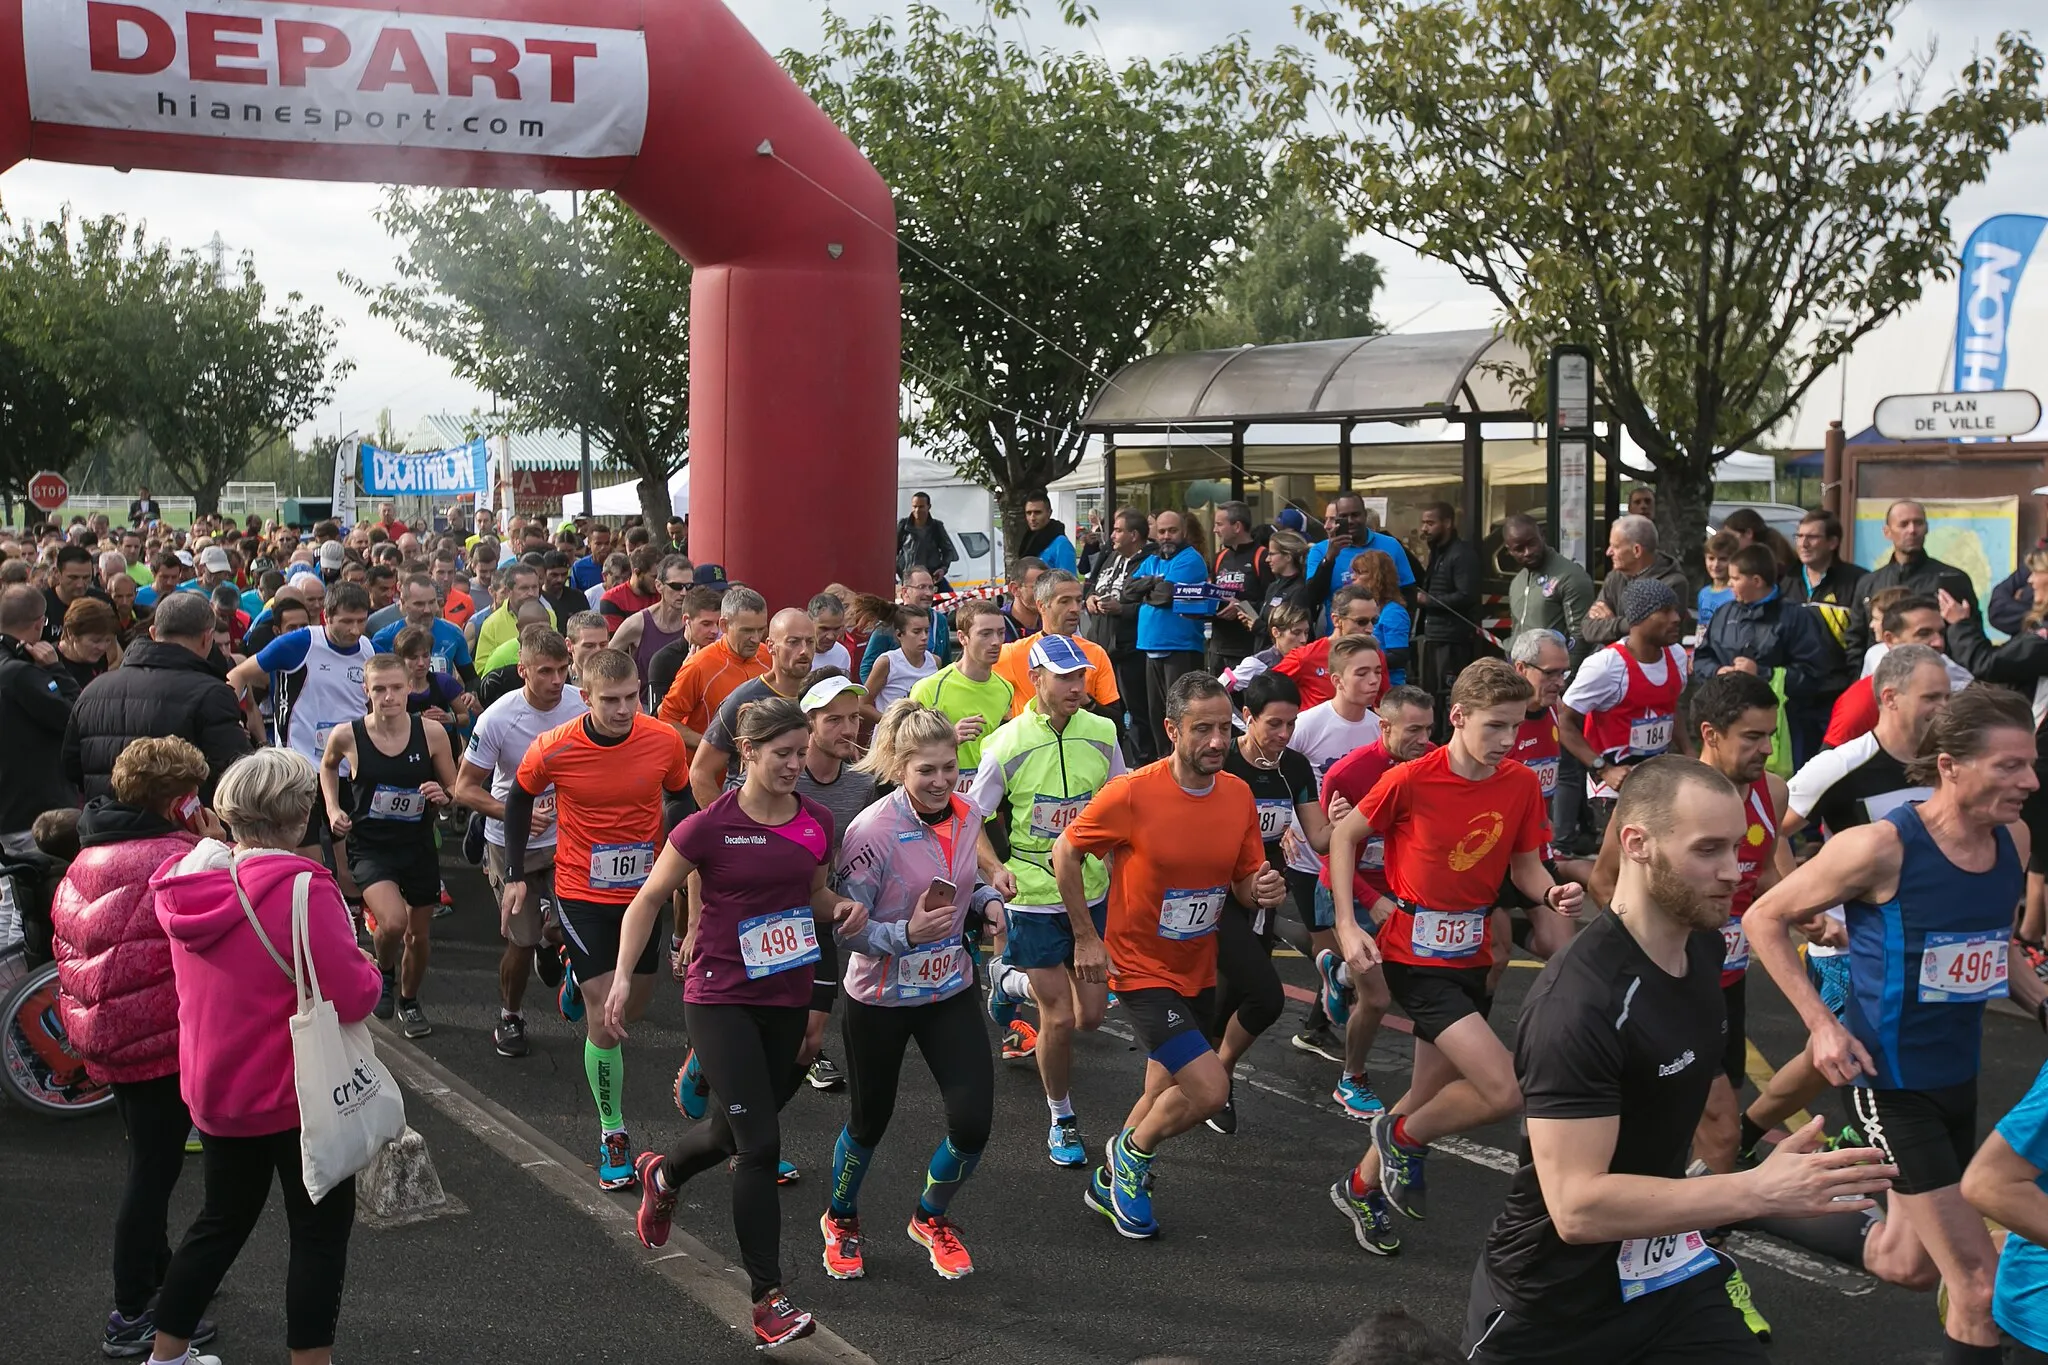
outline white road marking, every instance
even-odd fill
[[[633,1206],[599,1190],[593,1174],[569,1152],[468,1084],[378,1020],[370,1026],[379,1036],[379,1058],[403,1085],[605,1229],[631,1243],[646,1268],[665,1279],[728,1325],[749,1345],[755,1344],[750,1293],[735,1268],[679,1227],[672,1228],[667,1251],[649,1254],[638,1244]],[[878,1365],[875,1360],[820,1323],[811,1337],[775,1349],[776,1360],[803,1365]]]

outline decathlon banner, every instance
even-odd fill
[[[403,496],[449,497],[484,493],[489,489],[491,472],[486,440],[480,438],[462,446],[418,454],[389,452],[366,443],[359,445],[357,494],[364,498]]]
[[[642,31],[399,12],[396,7],[226,0],[22,0],[30,117],[33,122],[188,136],[581,158],[635,156],[641,149],[648,108],[649,72]]]
[[[2011,297],[2048,222],[2048,217],[2006,214],[1989,218],[1972,233],[1962,253],[1953,370],[1956,392],[1989,392],[2003,389],[2007,363],[2007,339]]]

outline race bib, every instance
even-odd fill
[[[533,828],[537,830],[553,824],[556,816],[556,804],[557,798],[555,788],[551,785],[545,792],[535,798],[532,818]]]
[[[1743,922],[1739,919],[1731,919],[1722,926],[1721,933],[1724,943],[1723,972],[1744,972],[1749,964],[1749,947]]]
[[[430,667],[432,671],[445,674],[452,672],[451,663],[451,656],[445,653],[438,653],[431,656]]]
[[[967,952],[964,943],[951,943],[917,948],[892,959],[895,994],[901,998],[920,998],[937,996],[957,989],[966,979]]]
[[[1617,1258],[1617,1270],[1622,1300],[1626,1303],[1650,1293],[1675,1285],[1713,1268],[1719,1264],[1719,1258],[1700,1233],[1694,1231],[1649,1238],[1632,1239],[1622,1243]]]
[[[1218,886],[1204,889],[1169,889],[1163,894],[1158,935],[1171,940],[1192,940],[1216,932],[1228,888]]]
[[[815,925],[808,906],[751,917],[738,926],[740,951],[746,975],[751,981],[820,961],[820,954]]]
[[[323,723],[316,723],[315,729],[317,747],[324,753],[331,732],[339,727],[340,722],[327,722]]]
[[[1487,911],[1450,912],[1418,908],[1412,911],[1411,948],[1418,957],[1455,959],[1473,956],[1483,946]]]
[[[1666,715],[1652,715],[1639,718],[1630,723],[1629,753],[1635,758],[1646,758],[1661,755],[1669,749],[1673,728],[1673,717]]]
[[[975,778],[976,770],[971,768],[963,768],[958,771],[955,790],[963,794],[970,789]]]
[[[1930,1003],[1979,1003],[2008,995],[2008,942],[2005,932],[1993,930],[1976,933],[1929,933],[1925,936],[1918,988],[1918,1001]]]
[[[1383,870],[1385,854],[1383,836],[1373,835],[1359,849],[1357,865],[1361,870]]]
[[[650,842],[599,844],[592,846],[590,857],[589,883],[592,889],[637,888],[643,884],[651,871],[654,859],[654,844]]]
[[[1554,794],[1558,780],[1559,760],[1556,755],[1530,762],[1526,765],[1538,776],[1542,794],[1547,798]]]
[[[372,793],[368,814],[373,818],[417,823],[424,818],[429,803],[420,789],[378,785]]]
[[[1060,797],[1040,795],[1034,797],[1028,827],[1031,837],[1048,840],[1057,839],[1085,808],[1090,800],[1090,796]]]
[[[1283,798],[1261,798],[1256,801],[1261,843],[1271,843],[1279,840],[1289,827],[1294,817],[1294,808],[1292,802]]]

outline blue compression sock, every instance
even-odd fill
[[[860,1187],[873,1156],[874,1149],[855,1142],[844,1127],[834,1147],[829,1203],[832,1215],[837,1218],[849,1218],[855,1215]]]
[[[952,1198],[978,1165],[982,1153],[962,1153],[952,1145],[950,1138],[944,1138],[937,1146],[929,1163],[926,1186],[919,1200],[919,1212],[928,1217],[945,1215]]]

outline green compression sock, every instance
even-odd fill
[[[603,1129],[608,1132],[623,1129],[622,1101],[623,1091],[623,1058],[621,1047],[600,1048],[586,1037],[584,1057],[587,1080],[598,1110]]]

